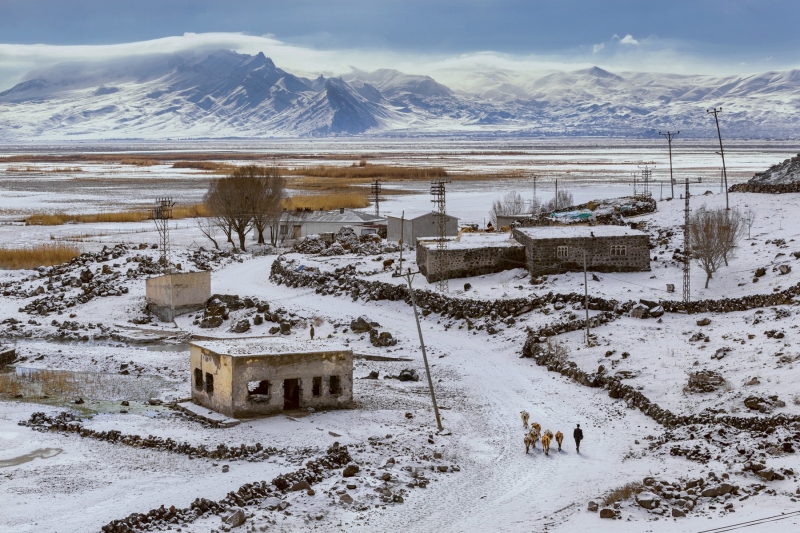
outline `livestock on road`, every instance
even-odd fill
[[[557,443],[559,453],[562,449],[562,444],[564,437],[563,433],[561,431],[557,431],[555,435],[555,439]]]
[[[542,435],[541,440],[543,449],[545,453],[545,455],[549,455],[549,450],[551,439],[551,437],[552,433],[548,430]]]
[[[527,429],[529,425],[528,423],[529,421],[529,413],[524,410],[520,412],[520,413],[523,424],[523,427]]]

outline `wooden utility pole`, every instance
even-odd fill
[[[585,294],[584,305],[585,309],[586,327],[586,338],[587,346],[591,346],[590,333],[589,315],[588,294],[588,286],[587,263],[587,256],[586,247],[584,247],[583,254],[584,280]]]
[[[412,286],[413,278],[418,272],[411,272],[410,269],[403,276],[407,282],[417,328],[419,337],[422,354],[430,392],[432,400],[433,407],[438,429],[441,433],[443,429],[436,400],[431,376],[428,363],[425,346],[421,329],[415,298],[415,294]]]
[[[674,198],[674,185],[673,174],[672,157],[671,144],[672,140],[676,135],[680,134],[680,131],[673,133],[668,131],[665,133],[659,132],[659,136],[664,136],[668,140],[669,152],[670,171],[671,191],[671,197]]]
[[[404,240],[404,211],[402,211],[401,216],[401,235],[399,243],[400,245],[400,250],[399,263],[397,271],[398,273],[402,273],[402,269]]]
[[[717,127],[720,150],[719,154],[721,155],[723,167],[723,173],[725,190],[726,200],[726,210],[729,210],[727,175],[725,162],[724,155],[724,151],[721,138],[721,134],[718,119],[718,115],[722,110],[721,106],[719,109],[713,107],[712,110],[707,110],[707,114],[713,114],[715,119],[716,127]]]

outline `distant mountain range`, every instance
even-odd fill
[[[476,72],[469,92],[452,90],[427,76],[411,75],[388,69],[367,72],[356,70],[342,77],[308,79],[282,70],[262,54],[253,56],[222,50],[209,53],[145,56],[112,63],[66,63],[31,73],[27,80],[0,94],[0,140],[221,138],[238,137],[254,138],[347,135],[483,134],[538,135],[655,136],[658,130],[680,130],[685,137],[710,137],[717,134],[706,108],[723,106],[721,118],[725,136],[752,138],[795,138],[800,136],[800,71],[774,72],[742,77],[722,77],[645,73],[611,73],[597,67],[571,72],[556,72],[522,82],[501,72]]]

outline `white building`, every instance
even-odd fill
[[[403,242],[414,247],[418,238],[438,237],[438,215],[431,211],[427,212],[405,212],[404,217],[393,215],[387,216],[387,240],[397,242],[402,238]],[[451,215],[445,215],[446,219],[446,231],[445,236],[452,237],[458,235],[458,218]]]
[[[344,226],[352,226],[358,235],[377,233],[380,228],[386,226],[386,219],[365,212],[348,209],[341,209],[337,211],[285,211],[282,215],[280,222],[279,241],[295,240],[310,235],[326,233],[336,233]]]

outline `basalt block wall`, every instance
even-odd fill
[[[462,248],[448,249],[442,252],[436,249],[436,243],[425,243],[419,242],[416,251],[416,260],[419,269],[429,283],[444,279],[451,279],[476,276],[524,267],[526,263],[525,248],[522,244],[514,244],[502,246],[487,246],[471,248]],[[444,253],[447,269],[442,276],[439,272],[439,253]]]
[[[146,281],[146,300],[150,311],[158,316],[159,320],[166,321],[172,321],[175,316],[201,309],[211,295],[211,280],[209,271],[202,272],[176,273],[151,278]]]
[[[300,390],[299,397],[299,408],[332,409],[348,408],[353,406],[353,356],[350,350],[269,355],[235,356],[218,353],[193,345],[190,350],[190,363],[192,375],[192,398],[201,405],[230,417],[241,418],[276,414],[284,411],[284,380],[298,380]],[[252,395],[249,386],[258,382],[269,382],[269,394]],[[331,376],[338,377],[339,391],[331,391]],[[314,378],[319,378],[319,390],[314,391]],[[197,380],[197,369],[203,381]],[[209,375],[214,386],[209,387]]]
[[[584,249],[586,252],[586,265],[588,270],[599,272],[630,272],[650,270],[650,250],[649,235],[606,236],[571,238],[567,237],[557,238],[532,238],[515,229],[513,233],[515,239],[525,245],[528,267],[532,276],[547,274],[556,274],[574,271],[582,271],[584,263]],[[612,255],[613,245],[625,245],[625,255]],[[558,257],[558,247],[567,247],[566,257]]]

